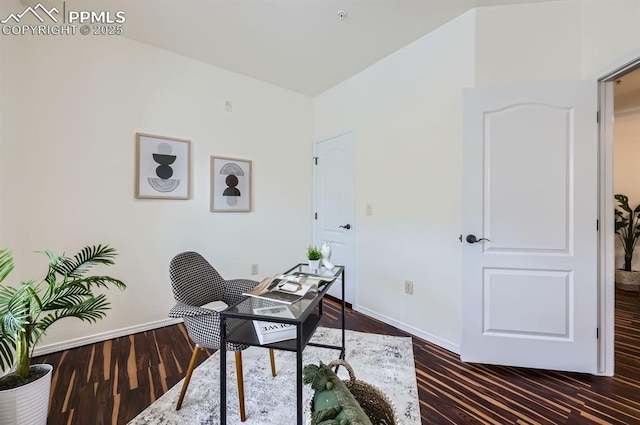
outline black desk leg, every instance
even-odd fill
[[[302,362],[302,356],[303,352],[302,345],[302,324],[297,324],[297,345],[296,349],[297,363],[297,390],[297,425],[303,425],[303,393]]]
[[[346,355],[345,344],[345,283],[346,285],[345,278],[345,271],[343,267],[341,274],[342,276],[342,304],[341,308],[342,322],[342,349],[340,357],[344,360]]]
[[[220,317],[220,331],[221,333],[220,338],[221,342],[220,347],[220,425],[226,425],[226,353],[226,317]]]

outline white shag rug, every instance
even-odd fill
[[[296,388],[295,353],[275,350],[277,377],[271,377],[268,350],[260,347],[250,347],[242,352],[244,377],[246,421],[241,423],[239,415],[234,353],[227,354],[227,425],[279,425],[296,423]],[[412,344],[411,338],[364,333],[346,330],[346,361],[353,367],[356,378],[377,387],[392,400],[400,425],[420,425],[421,421]],[[171,424],[198,425],[219,425],[219,351],[194,370],[181,410],[174,410],[182,385],[181,381],[129,423],[131,425],[167,425]],[[340,351],[316,347],[306,346],[303,355],[303,365],[322,362],[326,364],[337,358]],[[340,345],[340,330],[319,327],[311,341],[334,345]],[[310,401],[313,393],[309,386],[305,385],[303,391],[304,419],[308,418]],[[348,379],[348,372],[342,366],[337,374],[344,379]]]

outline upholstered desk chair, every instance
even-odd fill
[[[200,307],[215,301],[221,301],[230,306],[235,304],[243,298],[241,294],[255,286],[258,282],[252,280],[242,279],[226,280],[199,254],[195,252],[184,252],[175,256],[170,263],[170,275],[174,297],[177,303],[170,311],[169,317],[183,318],[189,336],[196,345],[194,349],[181,392],[177,403],[176,410],[180,409],[188,386],[199,355],[202,348],[219,349],[220,345],[220,317],[218,311]],[[240,416],[243,423],[246,418],[245,410],[241,351],[249,346],[227,343],[227,350],[235,352],[236,369],[239,397]],[[276,376],[273,348],[270,349],[271,371],[273,376]],[[228,322],[228,328],[233,328],[233,321]]]

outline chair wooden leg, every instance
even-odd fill
[[[246,421],[245,405],[244,394],[243,373],[242,366],[242,351],[235,351],[236,370],[238,389],[239,405],[241,423]]]
[[[271,372],[273,377],[275,377],[277,375],[276,370],[274,353],[274,349],[270,348],[269,351],[271,367]]]
[[[180,410],[186,391],[190,381],[191,377],[199,356],[201,349],[197,344],[193,351],[192,355],[186,374],[179,398],[176,406],[176,410]]]

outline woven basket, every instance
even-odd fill
[[[347,369],[350,379],[343,381],[347,387],[369,418],[373,425],[397,425],[399,424],[393,404],[389,398],[376,387],[363,381],[356,379],[355,374],[351,366],[344,360],[335,360],[327,365],[331,368],[338,366],[343,366]],[[311,402],[311,411],[313,411],[313,399]],[[311,424],[310,414],[307,424]]]

